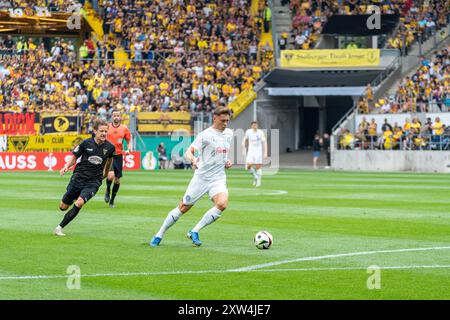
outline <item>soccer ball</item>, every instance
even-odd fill
[[[255,246],[259,249],[269,249],[273,242],[273,238],[272,236],[269,232],[265,231],[259,231],[255,236],[254,240]]]

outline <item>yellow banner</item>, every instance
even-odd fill
[[[71,151],[74,147],[81,143],[83,140],[91,137],[91,135],[75,135],[66,134],[62,135],[46,135],[24,136],[8,136],[8,151],[11,152],[67,152]]]
[[[352,49],[330,50],[281,50],[281,67],[293,68],[298,67],[320,68],[329,67],[361,67],[378,66],[380,63],[380,49]]]
[[[191,123],[190,125],[191,116],[189,113],[179,112],[138,112],[138,132],[171,132],[179,130],[184,130],[191,133]]]
[[[255,99],[257,95],[255,91],[252,89],[248,89],[241,92],[241,94],[232,102],[227,106],[233,111],[233,119],[235,118]]]

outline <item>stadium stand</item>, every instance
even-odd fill
[[[422,57],[420,67],[412,76],[408,76],[402,79],[394,96],[390,97],[386,95],[374,102],[370,112],[367,116],[382,114],[399,115],[397,114],[415,115],[411,121],[409,117],[404,118],[404,124],[400,125],[396,123],[389,125],[387,117],[379,128],[374,117],[369,123],[364,116],[353,134],[345,127],[340,134],[338,144],[340,149],[378,149],[389,150],[393,149],[404,150],[450,150],[450,123],[444,123],[438,115],[434,120],[428,115],[431,113],[436,114],[448,112],[450,105],[450,46],[435,52],[433,57],[430,61]],[[369,109],[370,87],[365,96],[358,101],[358,113],[365,114]]]
[[[48,8],[50,12],[62,11],[63,12],[67,11],[72,6],[80,3],[84,4],[84,1],[70,0],[8,0],[0,1],[0,9],[9,8],[22,8],[22,9],[38,7],[44,7]]]
[[[439,116],[434,119],[428,116],[423,124],[418,117],[414,117],[411,122],[409,118],[405,118],[404,123],[400,124],[396,122],[392,124],[386,118],[380,127],[381,133],[378,130],[378,125],[373,117],[369,123],[364,116],[357,129],[353,134],[349,129],[343,128],[339,136],[338,148],[348,150],[450,150],[450,125],[443,123]]]
[[[0,64],[0,88],[1,110],[20,112],[32,111],[43,112],[59,111],[70,112],[85,112],[92,115],[111,111],[113,106],[128,112],[139,111],[172,111],[211,112],[216,106],[229,104],[244,90],[252,88],[272,66],[273,49],[269,46],[262,47],[262,53],[258,54],[258,43],[261,30],[258,19],[250,14],[250,0],[225,1],[221,4],[206,0],[198,1],[156,1],[149,4],[139,1],[93,1],[91,6],[98,11],[103,23],[104,39],[94,36],[85,39],[78,49],[70,40],[58,38],[44,44],[41,39],[8,36],[0,41],[0,49],[11,52]],[[133,63],[129,68],[116,65],[114,52],[120,45],[128,52]],[[40,5],[46,5],[53,10],[66,10],[65,1],[40,1]],[[25,1],[17,1],[10,6],[19,7],[30,5]]]
[[[368,96],[360,100],[358,108],[358,113],[394,113],[417,112],[447,112],[450,106],[450,47],[435,52],[431,61],[421,57],[420,67],[411,76],[407,76],[402,79],[394,95],[391,96],[385,95],[376,101],[372,101]]]
[[[290,7],[292,14],[292,28],[290,33],[286,33],[282,36],[288,41],[287,49],[310,49],[315,47],[321,34],[323,27],[332,15],[352,15],[372,13],[371,6],[375,5],[379,7],[382,14],[399,14],[401,23],[396,30],[383,45],[387,48],[392,48],[401,49],[405,45],[405,51],[418,41],[422,42],[447,25],[449,21],[450,4],[448,0],[424,1],[403,0],[383,1],[379,0],[367,1],[350,0],[338,1],[333,1],[329,0],[321,1],[314,1],[293,0],[289,1],[281,1],[281,4]],[[357,44],[349,42],[347,45],[353,46]]]

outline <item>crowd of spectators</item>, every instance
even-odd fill
[[[77,4],[84,3],[84,1],[70,0],[0,0],[0,9],[20,8],[23,9],[33,9],[36,7],[47,8],[51,12],[64,12],[69,10],[72,6]]]
[[[401,15],[399,28],[395,34],[388,39],[387,48],[394,48],[402,50],[407,54],[410,46],[416,42],[423,42],[432,36],[433,36],[440,30],[446,27],[450,21],[450,1],[446,0],[418,1],[408,0],[406,1],[396,1]]]
[[[412,44],[418,41],[422,42],[444,27],[449,23],[450,15],[450,0],[433,0],[429,1],[409,0],[304,0],[282,0],[281,3],[290,7],[292,14],[292,29],[290,34],[284,33],[279,41],[283,43],[283,49],[309,49],[314,48],[317,43],[323,27],[329,17],[335,14],[345,15],[372,14],[372,5],[377,6],[382,14],[400,14],[400,22],[399,27],[394,34],[390,36],[386,42],[386,48],[395,48],[407,51]]]
[[[251,87],[261,78],[262,74],[272,68],[270,57],[274,55],[271,46],[263,46],[259,52],[258,41],[263,21],[251,15],[250,10],[251,0],[236,0],[224,1],[220,4],[209,0],[187,0],[153,1],[147,6],[142,5],[141,1],[116,0],[99,2],[99,11],[102,18],[105,38],[97,43],[97,47],[101,48],[95,59],[104,57],[109,35],[113,34],[118,41],[118,44],[128,52],[131,60],[146,69],[159,72],[150,81],[160,87],[163,98],[167,96],[178,96],[184,91],[188,97],[198,101],[209,100],[207,104],[214,104],[218,101],[224,105],[235,99],[240,92]],[[158,90],[150,90],[158,95]],[[178,97],[174,103],[180,102]]]
[[[351,133],[348,129],[343,129],[339,137],[338,145],[340,149],[345,149],[350,150],[354,149],[365,150],[369,149],[372,150],[376,149],[383,150],[450,150],[450,126],[445,124],[441,121],[440,117],[436,117],[433,122],[429,116],[423,124],[418,117],[414,117],[411,123],[410,119],[406,118],[404,124],[400,126],[396,121],[392,126],[386,118],[381,126],[381,134],[378,129],[378,125],[373,117],[369,123],[364,116],[355,133]]]
[[[365,96],[358,103],[358,109],[359,113],[368,113],[372,111],[376,113],[435,112],[445,112],[449,110],[450,106],[450,47],[448,47],[436,52],[431,60],[421,57],[421,63],[419,68],[412,76],[408,76],[402,79],[394,95],[390,96],[387,95],[373,102],[373,89],[368,86]]]
[[[78,48],[70,40],[58,39],[44,44],[41,39],[6,36],[0,42],[0,50],[9,51],[0,62],[0,110],[50,112],[84,112],[106,117],[113,107],[129,112],[138,111],[177,111],[186,112],[211,111],[218,106],[230,104],[243,90],[251,88],[271,67],[269,59],[258,60],[258,43],[262,21],[254,18],[250,13],[250,0],[231,0],[220,3],[208,0],[158,0],[152,1],[116,0],[112,1],[99,1],[95,3],[104,18],[105,39],[88,39]],[[115,52],[119,45],[130,51],[131,67],[118,67],[114,62]],[[263,46],[264,57],[274,52],[270,46]],[[27,1],[16,1],[24,6]],[[58,4],[62,1],[46,1]]]

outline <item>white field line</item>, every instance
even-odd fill
[[[364,255],[382,253],[392,253],[418,251],[425,251],[450,249],[450,247],[433,247],[429,248],[415,248],[405,249],[387,250],[371,251],[348,253],[322,256],[308,257],[290,260],[286,260],[270,263],[250,266],[236,269],[218,270],[177,271],[147,272],[110,273],[85,274],[81,274],[80,277],[85,278],[108,277],[125,277],[148,276],[171,275],[203,274],[212,273],[229,273],[252,272],[278,272],[311,271],[327,271],[350,270],[365,270],[369,267],[341,267],[319,268],[300,268],[278,269],[267,269],[261,270],[261,268],[301,261],[310,261],[341,257]],[[57,279],[66,279],[69,275],[27,275],[23,276],[0,276],[0,281],[5,280],[34,280]],[[404,266],[380,266],[380,269],[427,269],[450,268],[450,265],[408,265]]]
[[[201,274],[214,273],[231,273],[250,272],[254,273],[277,272],[299,272],[328,271],[344,271],[367,270],[369,266],[361,266],[359,267],[340,267],[318,268],[299,268],[277,269],[260,269],[248,271],[220,270],[209,270],[187,271],[147,272],[123,273],[86,274],[82,274],[78,277],[83,278],[110,277],[125,277],[148,276],[173,275]],[[450,265],[408,265],[404,266],[378,266],[380,270],[396,270],[419,269],[439,269],[450,268]],[[58,279],[65,279],[70,275],[38,275],[34,276],[8,276],[0,277],[0,280],[35,280]],[[77,276],[71,275],[70,276],[75,278]]]
[[[420,251],[441,250],[450,249],[450,245],[445,247],[440,247],[418,248],[397,249],[389,250],[385,250],[369,251],[346,253],[320,256],[299,258],[295,259],[277,261],[268,263],[255,265],[234,269],[230,271],[250,271],[262,268],[271,267],[289,263],[305,261],[311,261],[342,257],[357,256],[370,255],[384,253],[392,253],[409,252]]]

